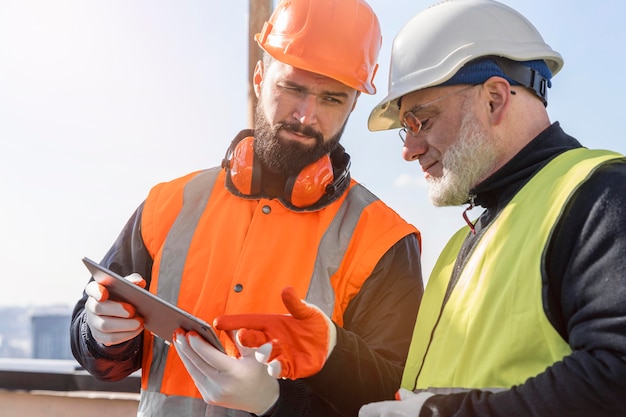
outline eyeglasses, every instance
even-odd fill
[[[470,85],[465,87],[431,101],[419,106],[411,111],[407,111],[403,116],[401,123],[402,127],[399,132],[399,136],[403,144],[405,143],[406,137],[409,134],[414,137],[418,135],[422,127],[422,123],[415,113],[416,113],[429,106],[435,103],[469,89],[476,85]]]

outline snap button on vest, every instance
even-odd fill
[[[234,287],[234,291],[238,293],[242,291],[243,289],[243,285],[241,284],[236,284]]]
[[[264,207],[263,205],[262,212],[265,214],[269,214],[271,211],[271,207],[267,205],[265,205]]]

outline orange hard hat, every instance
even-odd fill
[[[372,94],[376,92],[373,80],[378,67],[377,61],[382,39],[378,18],[368,4],[362,0],[281,0],[259,34],[255,34],[255,39],[261,48],[277,60],[297,68],[330,77],[362,92]]]

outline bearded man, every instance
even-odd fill
[[[139,274],[150,291],[210,323],[215,317],[226,314],[288,314],[280,294],[288,286],[293,296],[319,308],[329,318],[322,362],[300,379],[276,378],[226,331],[217,331],[225,353],[212,346],[196,333],[180,329],[169,344],[144,329],[143,318],[136,315],[134,306],[108,299],[106,289],[91,279],[75,308],[72,321],[72,349],[77,360],[92,374],[103,380],[118,380],[141,368],[142,385],[138,416],[247,416],[254,414],[318,416],[355,415],[365,402],[392,398],[398,387],[423,289],[420,264],[420,236],[417,230],[349,175],[350,157],[338,142],[361,93],[374,94],[373,78],[381,39],[377,17],[363,0],[291,0],[280,3],[256,40],[266,55],[256,65],[253,80],[258,101],[254,130],[243,130],[232,142],[221,165],[154,186],[100,263],[122,276]],[[365,376],[356,382],[353,375]]]

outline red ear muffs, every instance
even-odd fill
[[[305,167],[297,176],[293,176],[288,179],[285,188],[285,196],[295,207],[302,208],[313,205],[325,195],[328,185],[332,184],[334,176],[331,161],[329,155],[324,155],[323,157]]]
[[[325,154],[322,158],[308,165],[297,175],[289,177],[286,182],[284,198],[289,203],[298,208],[311,206],[321,199],[327,193],[327,187],[333,183],[334,176],[331,158]],[[229,158],[225,160],[232,184],[244,195],[254,196],[260,193],[261,169],[256,166],[253,145],[253,136],[247,136],[236,144]]]
[[[258,173],[254,173],[254,164],[253,137],[249,136],[239,142],[233,150],[232,155],[228,163],[231,180],[235,187],[242,193],[246,195],[257,194],[260,190],[258,189],[260,185],[260,169]]]

